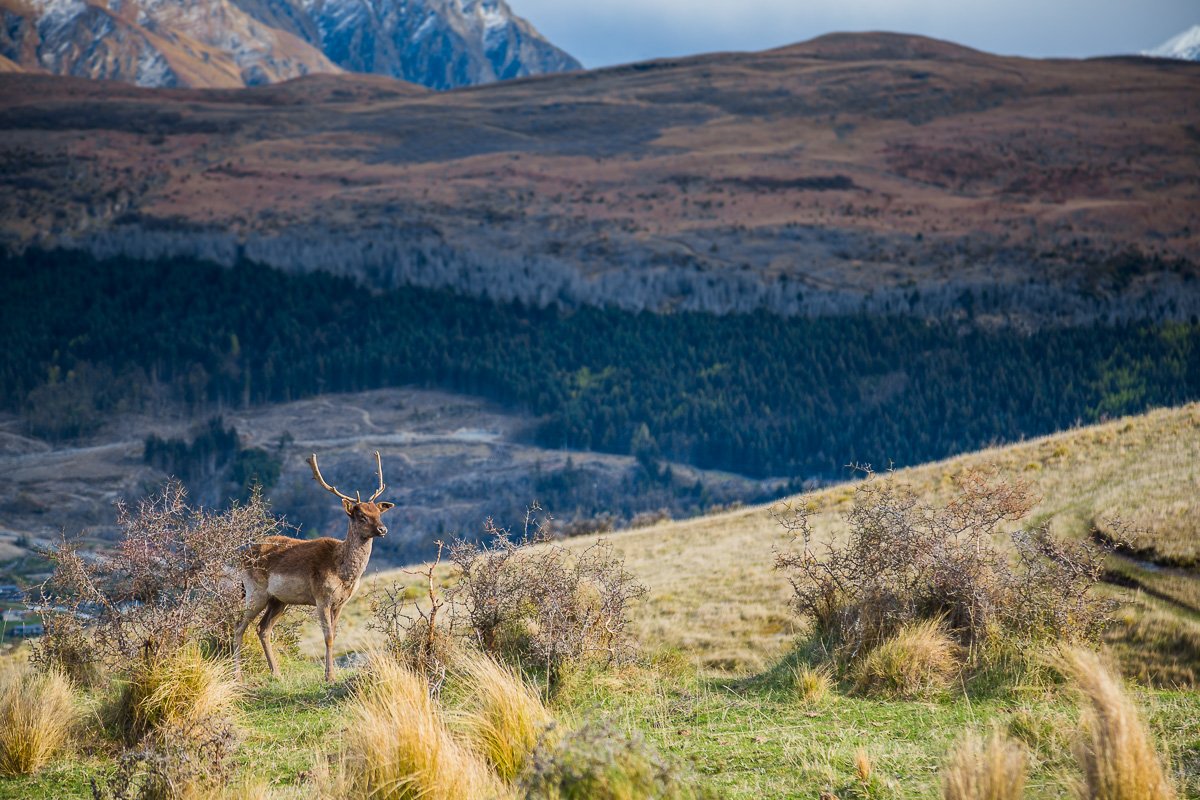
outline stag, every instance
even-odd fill
[[[385,489],[380,453],[374,452],[380,486],[368,501],[362,502],[360,493],[353,498],[343,494],[325,481],[320,472],[315,453],[307,459],[317,483],[340,499],[349,520],[345,540],[326,537],[313,540],[302,540],[281,536],[266,537],[244,552],[238,573],[245,589],[245,612],[235,631],[233,645],[235,662],[239,668],[242,639],[248,626],[261,615],[256,630],[272,675],[279,675],[271,644],[271,630],[288,605],[315,606],[325,639],[325,680],[331,682],[333,670],[333,644],[341,611],[356,591],[371,554],[373,541],[386,535],[387,529],[381,521],[381,515],[395,506],[391,502],[375,502]]]

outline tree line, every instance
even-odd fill
[[[903,317],[786,318],[770,314],[650,313],[591,307],[535,307],[415,287],[375,292],[327,273],[291,274],[247,262],[228,268],[191,260],[99,260],[76,251],[33,251],[0,259],[4,289],[0,319],[0,404],[26,415],[34,429],[51,438],[84,435],[110,411],[149,402],[164,393],[199,410],[292,400],[315,394],[404,385],[438,387],[489,398],[538,417],[534,438],[542,445],[635,454],[647,464],[659,458],[757,476],[840,477],[847,461],[910,464],[1109,417],[1200,398],[1200,325],[1181,323],[1047,328],[1033,332]]]

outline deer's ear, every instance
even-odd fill
[[[349,500],[343,499],[342,501],[344,509],[348,515],[352,515],[354,510],[355,504]]]
[[[395,504],[390,502],[381,502],[377,504],[381,513],[385,512],[389,510],[395,506]]]

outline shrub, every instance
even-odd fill
[[[65,746],[78,716],[70,683],[63,671],[53,668],[36,671],[27,664],[6,667],[0,675],[0,775],[11,776],[34,773],[41,768]]]
[[[1027,778],[1027,762],[1025,750],[996,729],[986,742],[977,734],[971,733],[963,738],[952,753],[942,775],[942,800],[1021,800]]]
[[[955,498],[941,506],[927,505],[889,476],[881,479],[870,472],[856,490],[853,508],[846,516],[848,534],[843,543],[829,543],[822,554],[815,554],[808,507],[787,507],[775,515],[801,546],[800,552],[777,552],[776,568],[788,573],[798,610],[813,621],[817,631],[842,661],[853,661],[907,624],[937,618],[968,649],[973,659],[1032,641],[1094,640],[1107,623],[1115,605],[1092,591],[1103,575],[1104,550],[1087,542],[1075,544],[1055,541],[1046,527],[1006,529],[1005,524],[1024,520],[1036,499],[1028,483],[1003,481],[992,471],[973,470],[957,476]],[[1014,558],[998,543],[1005,538],[1013,546]]]
[[[126,675],[115,703],[110,710],[110,720],[127,742],[135,743],[154,730],[190,730],[205,720],[221,719],[233,713],[240,694],[240,685],[234,676],[232,665],[225,661],[205,658],[198,645],[188,645],[169,655],[148,656]]]
[[[51,614],[44,615],[45,634],[33,643],[29,661],[45,669],[60,669],[79,687],[90,687],[100,682],[101,676],[97,657],[88,630],[80,618],[72,614]]]
[[[341,769],[345,776],[344,784],[356,796],[366,796],[380,800],[459,800],[463,798],[490,797],[500,792],[496,780],[481,759],[454,739],[439,715],[430,694],[429,684],[421,674],[386,657],[373,659],[369,674],[357,688],[348,708],[348,723]]]
[[[118,760],[115,770],[100,779],[93,778],[91,785],[93,800],[211,800],[262,796],[262,791],[247,783],[235,784],[228,790],[234,768],[231,756],[237,742],[232,727],[225,721],[218,719],[203,719],[177,726],[158,728],[148,735],[135,747],[125,750]]]
[[[485,655],[463,660],[455,671],[468,690],[462,701],[458,719],[467,739],[476,751],[480,753],[502,779],[512,781],[521,773],[530,755],[553,720],[538,694],[516,673]]]
[[[242,611],[242,586],[230,576],[241,548],[281,528],[257,493],[250,501],[219,513],[188,507],[183,485],[171,481],[160,494],[140,503],[136,512],[120,505],[118,521],[123,533],[111,557],[84,558],[71,543],[64,540],[54,554],[55,572],[43,591],[44,605],[62,610],[51,616],[50,631],[72,632],[65,616],[89,620],[87,640],[97,660],[118,672],[132,668],[139,660],[169,653],[189,642],[216,641],[227,644]],[[74,649],[74,643],[52,638],[41,658],[52,661]]]
[[[957,657],[958,645],[949,637],[936,620],[927,620],[901,628],[895,636],[883,642],[868,652],[855,666],[856,688],[867,693],[886,697],[913,698],[946,690],[959,672],[960,664]]]
[[[516,542],[490,519],[484,529],[491,539],[482,545],[460,539],[452,545],[450,556],[462,575],[449,592],[454,611],[482,649],[489,654],[542,666],[551,681],[566,662],[597,657],[607,662],[624,661],[633,655],[634,645],[627,632],[629,607],[647,591],[624,567],[624,562],[608,542],[598,541],[578,554],[536,533],[531,536],[528,522],[525,535]]]
[[[799,702],[805,705],[816,705],[826,699],[832,687],[832,679],[827,669],[801,663],[792,670],[791,680],[793,691]]]
[[[419,573],[425,578],[427,607],[423,608],[416,600],[421,591],[395,584],[372,595],[371,602],[372,618],[368,625],[384,635],[386,649],[390,655],[426,677],[435,695],[439,693],[455,651],[454,614],[440,614],[447,601],[436,591],[434,575],[441,562],[444,546],[439,540],[436,559]]]
[[[1133,703],[1124,692],[1120,680],[1106,668],[1096,653],[1078,648],[1063,650],[1059,664],[1080,691],[1082,708],[1079,737],[1073,750],[1083,776],[1077,793],[1082,800],[1170,800],[1176,794],[1155,748],[1152,736]]]
[[[686,800],[702,796],[694,787],[677,777],[677,772],[636,734],[627,734],[607,722],[591,722],[563,736],[546,737],[533,755],[519,785],[522,796],[528,800]]]

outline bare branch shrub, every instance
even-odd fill
[[[534,507],[526,518],[525,534],[516,541],[490,518],[484,528],[489,540],[481,544],[459,539],[451,546],[450,557],[461,573],[458,582],[447,592],[476,643],[489,654],[543,667],[551,681],[566,663],[597,657],[609,662],[624,661],[633,654],[633,642],[628,633],[628,614],[633,603],[645,596],[646,589],[624,568],[624,561],[607,541],[598,541],[578,554],[544,535]]]
[[[440,614],[448,601],[436,591],[434,575],[442,560],[444,543],[437,541],[437,557],[423,570],[404,570],[408,574],[418,574],[426,578],[426,609],[414,597],[410,598],[407,589],[394,584],[373,594],[371,600],[372,618],[368,626],[384,634],[387,651],[394,657],[424,676],[434,694],[440,693],[453,654],[455,618],[454,613]]]
[[[1108,620],[1115,606],[1092,591],[1102,575],[1106,550],[1089,542],[1071,543],[1057,541],[1044,526],[1012,527],[1026,518],[1037,499],[1029,483],[1001,479],[994,470],[972,470],[956,477],[954,498],[942,506],[925,503],[889,476],[880,478],[866,469],[866,478],[856,490],[853,509],[844,518],[849,531],[843,541],[826,543],[819,553],[814,543],[810,507],[788,505],[775,513],[800,550],[776,553],[776,568],[787,573],[798,610],[813,621],[817,632],[843,661],[855,660],[911,623],[939,619],[975,659],[1006,643],[1055,640],[1095,640]]]
[[[627,660],[635,651],[628,629],[630,608],[646,591],[624,567],[624,562],[608,542],[598,541],[578,554],[550,539],[548,523],[536,505],[527,510],[522,536],[516,538],[489,518],[485,524],[486,539],[480,543],[458,538],[449,547],[449,559],[457,570],[452,585],[440,597],[435,589],[433,574],[444,551],[439,543],[438,560],[425,570],[427,602],[422,606],[409,592],[394,586],[375,595],[373,627],[383,632],[393,654],[425,675],[436,689],[444,676],[456,637],[465,637],[487,654],[527,666],[543,668],[552,683],[566,663],[595,657],[610,662]]]
[[[234,728],[224,719],[197,721],[186,726],[165,728],[147,737],[136,747],[126,749],[119,758],[115,770],[99,779],[91,778],[92,800],[173,800],[221,796],[220,791],[232,778],[236,765],[231,757],[236,749],[237,740]]]
[[[119,522],[123,535],[111,557],[81,552],[76,545],[64,539],[54,554],[55,572],[42,589],[42,603],[47,608],[48,632],[36,657],[45,662],[63,662],[70,673],[79,672],[85,665],[69,663],[82,658],[81,637],[90,645],[85,655],[107,666],[125,670],[147,658],[174,651],[187,642],[228,643],[241,610],[242,588],[233,571],[240,550],[265,536],[280,532],[282,523],[272,515],[259,493],[221,513],[189,507],[182,484],[170,481],[161,493],[139,503],[136,511],[120,505]]]

